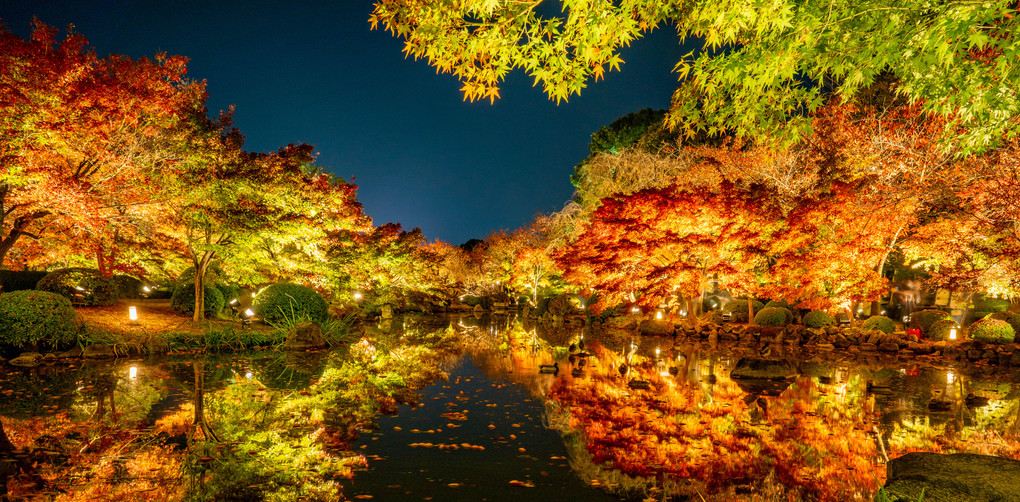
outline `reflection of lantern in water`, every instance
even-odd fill
[[[946,381],[947,379],[947,384],[953,384],[955,379],[955,377],[952,371],[948,371],[947,374]]]
[[[253,372],[249,370],[245,373],[245,377],[248,379],[251,379],[253,376]]]

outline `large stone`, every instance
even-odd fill
[[[152,337],[145,341],[145,346],[149,354],[157,355],[162,354],[167,354],[170,350],[169,342],[165,339],[160,337]]]
[[[648,320],[640,323],[639,327],[639,331],[642,335],[651,336],[672,336],[675,330],[675,326],[670,322],[662,320]]]
[[[987,501],[1020,502],[1020,461],[999,457],[961,453],[948,455],[926,452],[914,452],[889,461],[887,468],[887,479],[885,490],[892,501],[919,501],[923,488],[924,492],[923,500],[927,502],[970,502]]]
[[[84,349],[82,357],[88,359],[100,359],[117,357],[114,351],[111,347],[104,344],[93,344],[88,346]]]
[[[384,319],[388,319],[393,318],[393,310],[392,306],[388,304],[381,305],[381,317]]]
[[[284,344],[284,350],[307,350],[323,348],[328,345],[322,334],[321,326],[314,322],[305,322],[293,326],[287,334]]]
[[[8,362],[12,365],[26,367],[33,367],[42,363],[43,359],[43,355],[35,352],[26,352]]]
[[[870,352],[874,352],[879,348],[875,345],[870,343],[864,343],[860,344],[860,351]]]
[[[61,353],[56,356],[62,359],[80,358],[83,352],[80,346],[76,346],[66,351]]]
[[[747,357],[743,357],[737,361],[736,365],[732,371],[730,377],[734,379],[787,380],[796,377],[798,373],[795,367],[788,361],[779,359],[766,359]]]
[[[898,344],[893,342],[887,342],[880,343],[878,349],[884,352],[898,352],[900,348]]]

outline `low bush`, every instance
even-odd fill
[[[0,343],[20,347],[33,345],[38,346],[48,346],[54,348],[69,346],[77,341],[77,327],[75,323],[76,314],[69,300],[62,295],[44,291],[23,290],[0,295]]]
[[[1008,312],[998,312],[991,314],[990,318],[1004,321],[1010,324],[1013,328],[1015,333],[1020,333],[1020,313]]]
[[[481,304],[481,300],[479,297],[471,295],[465,295],[462,299],[463,303],[467,304],[469,306],[473,307]]]
[[[974,339],[989,343],[1013,343],[1015,336],[1014,328],[1008,322],[1001,320],[988,318],[980,320],[976,322],[969,327],[970,337]]]
[[[785,308],[792,311],[793,307],[789,303],[783,300],[770,300],[763,306],[766,308],[776,307],[781,308]]]
[[[974,300],[974,304],[973,311],[992,313],[995,312],[1003,312],[1008,311],[1010,304],[1010,300],[987,297],[980,297]]]
[[[70,300],[73,305],[92,306],[101,305],[105,306],[112,305],[118,299],[116,286],[110,278],[102,275],[98,270],[85,268],[68,268],[51,272],[41,279],[36,286],[37,290],[50,292],[58,294]]]
[[[291,283],[278,283],[267,287],[257,294],[252,303],[253,310],[265,323],[273,325],[284,322],[288,319],[300,318],[321,323],[328,319],[328,303],[312,288]]]
[[[872,316],[863,322],[861,326],[863,330],[879,330],[887,333],[891,333],[895,331],[895,324],[893,320],[885,316],[878,315],[876,316]]]
[[[754,319],[754,323],[763,326],[785,326],[792,321],[792,314],[789,309],[782,307],[765,307],[756,313]]]
[[[803,322],[804,326],[812,328],[822,328],[836,325],[836,319],[826,312],[816,310],[808,313],[803,316]]]
[[[143,285],[142,281],[134,277],[125,275],[116,275],[111,278],[116,289],[118,298],[129,299],[137,299],[142,298],[143,290]]]
[[[748,312],[748,300],[744,299],[740,299],[738,300],[732,300],[723,307],[723,312],[730,313],[731,315],[730,322],[745,323],[749,321]],[[756,300],[751,304],[755,314],[759,311],[764,308],[764,304]]]
[[[215,287],[219,290],[224,300],[225,304],[229,304],[230,300],[238,299],[241,289],[238,285],[224,284],[217,284]]]
[[[181,284],[174,290],[171,300],[171,307],[176,311],[182,314],[189,315],[194,315],[195,305],[194,285]],[[224,298],[218,289],[212,285],[206,284],[204,287],[204,309],[206,317],[217,317],[223,309],[225,304]]]
[[[939,310],[932,310],[924,310],[911,314],[911,327],[918,329],[926,336],[929,336],[929,330],[931,325],[935,322],[941,320],[952,319],[951,315],[947,312]]]
[[[549,305],[553,297],[546,296],[539,298],[538,303],[534,311],[534,315],[538,317],[544,316],[548,311]]]
[[[939,341],[946,341],[950,340],[950,336],[951,330],[956,329],[957,339],[961,339],[963,336],[963,332],[959,324],[955,320],[949,319],[943,319],[932,323],[926,336],[932,340]]]

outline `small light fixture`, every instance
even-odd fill
[[[250,370],[246,372],[245,375],[246,378],[249,379],[253,378],[253,374]]]
[[[640,312],[640,308],[636,307],[633,307],[631,310],[632,313],[638,313]]]
[[[143,286],[143,291],[146,293],[150,293],[152,289],[147,286]]]
[[[947,376],[946,381],[947,379],[947,384],[951,384],[954,383],[954,375],[952,371],[948,371],[950,372],[947,372]]]
[[[80,286],[75,286],[75,289],[79,291],[85,291],[83,290],[85,289]]]
[[[239,300],[236,298],[235,298],[230,301],[230,305],[236,306],[237,304],[238,306]]]
[[[949,332],[949,339],[954,341],[957,337],[957,329],[955,328],[951,328]]]
[[[662,313],[661,311],[656,313],[656,318],[657,320],[661,320],[662,318]]]
[[[132,366],[130,367],[129,368],[129,379],[133,379],[137,378],[137,367],[133,366]]]
[[[911,316],[909,315],[905,315],[903,318],[903,322],[905,323],[909,323],[911,320]]]
[[[353,296],[355,300],[359,301],[361,300],[363,296],[362,293],[358,292],[355,292]],[[463,300],[463,297],[462,298]]]
[[[135,322],[139,321],[138,320],[137,310],[135,306],[129,306],[129,320]]]
[[[660,348],[656,347],[655,352],[657,358],[659,357],[660,353]]]

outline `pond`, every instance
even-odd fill
[[[372,327],[359,342],[334,352],[284,353],[270,350],[220,355],[187,355],[62,366],[0,369],[0,422],[17,455],[0,464],[8,497],[17,500],[519,500],[526,498],[568,500],[872,500],[885,474],[884,461],[912,451],[969,452],[1020,458],[1020,373],[986,365],[950,365],[918,358],[878,358],[849,353],[817,353],[782,346],[764,356],[758,348],[661,337],[640,337],[627,332],[591,333],[584,328],[535,326],[508,316],[408,318]]]

